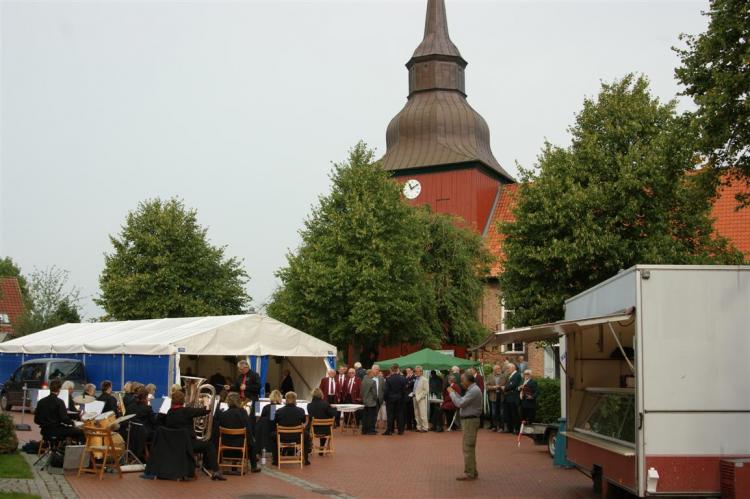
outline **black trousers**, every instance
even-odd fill
[[[521,406],[521,419],[527,423],[525,424],[533,424],[535,419],[535,406],[527,407]]]
[[[42,434],[43,438],[48,438],[55,437],[59,440],[62,440],[66,438],[70,438],[77,442],[84,442],[85,440],[84,434],[82,430],[77,428],[64,426],[59,426],[55,428],[49,428],[49,427],[42,429]]]
[[[375,428],[377,416],[378,408],[377,406],[365,406],[363,410],[363,426],[362,430],[363,434],[372,433],[376,432]]]
[[[517,403],[513,402],[505,402],[503,405],[503,410],[505,418],[507,432],[516,433],[520,430],[519,407]]]
[[[414,410],[414,401],[412,397],[409,397],[405,403],[405,429],[410,430],[416,429],[416,420]]]
[[[503,402],[501,397],[498,393],[496,401],[490,401],[491,408],[492,414],[492,426],[500,430],[504,427],[503,412]]]
[[[431,421],[433,426],[433,430],[438,431],[443,431],[443,417],[444,417],[442,408],[441,408],[440,404],[430,404],[431,408]]]
[[[192,442],[193,453],[200,454],[203,456],[203,466],[210,471],[214,472],[219,471],[216,448],[212,442],[193,439]]]
[[[386,402],[387,422],[387,432],[392,434],[396,426],[397,426],[399,434],[404,432],[404,424],[405,420],[404,415],[404,402],[402,398],[397,400],[390,400]]]

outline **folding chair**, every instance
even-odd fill
[[[333,441],[333,433],[335,418],[321,419],[312,418],[311,427],[312,451],[317,452],[322,455],[330,454],[334,454]],[[325,428],[329,427],[329,434],[319,433],[320,428]],[[319,445],[319,439],[326,439],[325,445]]]
[[[219,426],[219,438],[217,454],[218,454],[219,468],[240,469],[240,475],[243,476],[246,470],[247,448],[247,436],[246,429],[231,429]],[[242,436],[242,446],[235,446],[225,445],[223,437],[226,436]],[[231,453],[241,452],[241,457],[225,457],[224,453],[228,451]]]
[[[111,428],[104,429],[98,428],[88,428],[84,427],[83,430],[86,438],[86,442],[81,457],[77,476],[80,477],[81,473],[92,473],[98,475],[100,481],[107,466],[114,467],[117,471],[120,479],[122,476],[122,472],[120,466],[120,461],[125,451],[125,445],[116,445],[113,441]],[[84,466],[86,459],[88,459],[88,465]]]
[[[293,427],[277,426],[276,430],[277,434],[277,465],[279,470],[282,464],[295,464],[299,463],[301,469],[304,467],[305,452],[304,445],[304,435],[305,425],[299,425]],[[282,435],[299,435],[299,441],[289,442],[282,442]],[[290,456],[284,456],[284,450],[292,449],[294,453]]]

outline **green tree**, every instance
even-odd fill
[[[724,180],[729,182],[743,177],[750,181],[750,7],[746,0],[712,0],[708,11],[703,13],[710,19],[707,31],[697,36],[684,34],[679,37],[686,42],[686,48],[675,49],[681,59],[682,65],[675,70],[676,77],[686,87],[684,94],[692,97],[699,107],[694,116],[699,129],[699,145],[715,172],[724,174]],[[750,192],[740,193],[738,199],[743,205],[750,204]],[[713,179],[718,180],[719,176],[715,175]]]
[[[374,159],[373,152],[360,142],[350,152],[347,162],[335,164],[331,175],[332,191],[328,196],[321,197],[300,232],[302,243],[298,251],[287,255],[287,266],[276,272],[282,286],[276,291],[267,309],[270,315],[339,346],[353,343],[367,349],[375,349],[380,342],[408,341],[433,343],[438,340],[436,333],[440,329],[431,312],[434,308],[421,261],[426,239],[426,228],[400,198],[400,189]]]
[[[374,153],[361,141],[351,151],[346,162],[335,164],[331,175],[332,189],[329,195],[321,198],[301,231],[302,242],[298,251],[287,255],[287,265],[276,273],[282,282],[267,309],[270,315],[341,347],[352,344],[376,355],[378,345],[408,342],[437,346],[443,340],[473,342],[483,331],[475,313],[483,290],[481,277],[489,259],[479,237],[457,226],[452,219],[410,207],[401,198],[400,188],[374,159]]]
[[[68,286],[69,275],[68,271],[53,266],[42,270],[36,269],[30,274],[29,285],[30,295],[33,306],[25,310],[16,329],[17,334],[24,335],[51,328],[66,323],[81,321],[79,310],[80,292],[78,288]]]
[[[15,277],[17,279],[26,308],[30,308],[32,304],[28,288],[28,284],[26,279],[23,275],[19,266],[9,257],[0,258],[0,277]]]
[[[198,224],[196,211],[185,207],[181,200],[173,199],[166,201],[154,199],[141,202],[135,211],[129,213],[119,235],[109,237],[115,251],[105,255],[105,267],[99,278],[101,294],[95,301],[113,318],[119,320],[235,314],[246,312],[250,299],[244,288],[248,278],[240,259],[225,257],[225,247],[212,246],[207,239],[207,230]]]
[[[455,344],[472,344],[487,332],[478,317],[477,310],[484,292],[484,283],[482,276],[489,275],[489,267],[492,260],[481,237],[474,232],[465,228],[453,217],[432,213],[425,209],[419,209],[423,223],[427,228],[427,244],[423,258],[423,268],[427,273],[436,308],[435,312],[438,323],[442,326],[442,339]]]
[[[597,99],[586,99],[571,129],[572,143],[567,149],[546,144],[539,158],[538,171],[523,171],[523,181],[513,223],[503,224],[505,260],[500,282],[506,307],[515,311],[509,321],[514,327],[562,319],[564,300],[634,264],[741,263],[742,254],[728,248],[726,241],[714,236],[710,214],[710,201],[704,190],[695,188],[693,134],[685,119],[675,114],[675,102],[663,104],[650,95],[647,79],[630,75],[611,84],[603,84]]]

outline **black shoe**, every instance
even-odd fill
[[[402,431],[398,432],[398,435],[403,435],[404,433],[405,432]]]
[[[278,466],[278,462],[276,461],[272,461],[272,466]]]
[[[319,452],[319,456],[323,456],[325,454],[322,452],[323,451]]]
[[[309,459],[305,459],[304,464],[305,465],[311,465],[311,461],[310,463]]]
[[[392,432],[386,431],[387,432],[383,432],[381,435],[389,436],[392,435]]]
[[[211,476],[212,480],[217,481],[226,481],[227,479],[223,476],[221,472],[216,472]]]

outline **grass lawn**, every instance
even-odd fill
[[[18,478],[29,479],[33,478],[33,474],[28,464],[20,453],[13,454],[0,454],[0,478]],[[0,497],[25,497],[22,495],[12,496],[0,495]]]
[[[0,499],[40,499],[39,496],[29,494],[12,492],[0,492]]]

